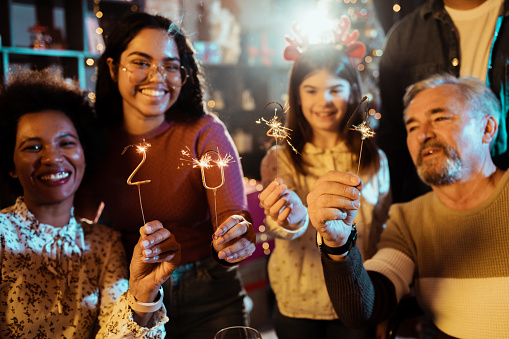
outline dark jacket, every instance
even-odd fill
[[[433,74],[447,72],[459,77],[461,63],[460,46],[457,31],[441,0],[428,0],[420,7],[397,23],[388,34],[380,64],[380,87],[382,104],[380,126],[377,132],[377,143],[388,156],[394,202],[408,201],[430,190],[418,177],[406,146],[406,132],[403,120],[403,96],[408,86]],[[503,169],[509,168],[509,155],[507,151],[507,114],[509,107],[509,0],[505,0],[502,15],[498,18],[491,50],[486,82],[501,102],[502,110],[498,134],[492,145],[492,155],[496,165]]]

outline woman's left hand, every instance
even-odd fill
[[[129,288],[138,301],[143,302],[153,302],[161,285],[167,280],[178,266],[181,259],[181,247],[172,234],[159,221],[155,220],[147,223],[140,228],[140,238],[134,249],[133,255],[130,266],[130,271]]]
[[[213,244],[214,248],[218,254],[218,259],[225,260],[230,263],[235,263],[243,260],[254,252],[256,248],[256,236],[252,224],[246,220],[242,215],[232,215],[216,229],[213,235]]]

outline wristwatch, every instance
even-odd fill
[[[317,245],[320,251],[320,252],[335,255],[340,255],[345,253],[351,250],[356,243],[357,233],[356,225],[355,222],[352,226],[352,230],[348,238],[346,243],[342,246],[338,247],[330,247],[325,244],[322,237],[318,231],[316,234],[316,239]]]

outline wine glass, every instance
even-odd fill
[[[260,333],[255,329],[250,327],[244,326],[234,326],[232,327],[224,328],[216,333],[214,339],[262,339]]]

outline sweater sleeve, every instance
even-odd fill
[[[126,292],[124,292],[115,304],[110,317],[104,329],[103,327],[96,337],[96,339],[109,338],[128,339],[133,338],[160,339],[164,338],[166,333],[164,325],[168,320],[164,305],[158,310],[154,312],[151,320],[153,324],[151,328],[139,326],[133,319],[133,311],[128,305],[126,297]]]
[[[152,317],[153,326],[151,328],[139,326],[133,319],[133,312],[127,303],[125,295],[128,288],[127,273],[127,266],[124,252],[119,233],[108,229],[99,225],[94,225],[110,232],[106,238],[111,239],[109,249],[109,251],[105,251],[104,264],[100,281],[100,310],[98,318],[99,328],[96,338],[164,338],[164,324],[168,320],[164,307],[154,313]],[[104,232],[102,236],[107,236]]]
[[[350,252],[345,261],[337,262],[328,258],[326,254],[322,254],[322,263],[326,285],[331,301],[340,320],[350,327],[359,328],[374,326],[388,318],[396,308],[397,304],[397,300],[394,287],[392,283],[388,278],[381,274],[376,272],[369,272],[364,269],[361,254],[356,246]]]

